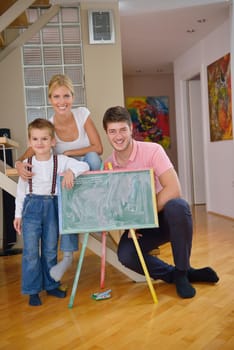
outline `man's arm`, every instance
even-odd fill
[[[157,195],[157,205],[158,211],[161,211],[167,202],[171,199],[177,198],[181,197],[181,188],[179,180],[176,172],[174,168],[170,168],[162,174],[159,178],[159,180],[163,188]]]

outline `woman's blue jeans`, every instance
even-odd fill
[[[142,237],[139,237],[138,241],[141,248],[144,259],[150,275],[154,279],[160,279],[165,281],[171,283],[173,279],[173,272],[175,267],[182,271],[187,271],[190,267],[190,258],[192,243],[192,236],[193,232],[192,223],[192,217],[188,203],[184,200],[178,197],[167,202],[163,210],[158,214],[159,222],[159,227],[157,228],[141,229],[136,231],[142,234]],[[125,266],[141,274],[144,274],[133,240],[128,237],[128,231],[125,231],[120,240],[118,248],[118,257],[120,262]],[[157,257],[149,254],[151,250],[170,241],[175,266],[170,265]]]
[[[95,152],[88,152],[86,155],[78,157],[74,156],[73,158],[88,163],[89,166],[91,171],[100,170],[102,162],[102,161],[99,155]]]
[[[60,246],[60,250],[68,252],[69,251],[77,251],[78,249],[78,233],[73,233],[75,234],[63,234],[61,235]],[[91,171],[98,170],[102,169],[101,168],[102,161],[99,155],[95,152],[90,152],[85,155],[86,156],[76,157],[71,157],[80,161],[83,161],[88,163]]]
[[[58,234],[59,230],[58,225],[58,209],[57,196],[47,196],[30,194],[26,196],[24,203],[22,217],[23,250],[22,261],[22,293],[31,295],[36,294],[43,290],[51,290],[58,287],[60,283],[52,279],[49,273],[50,269],[57,263]]]

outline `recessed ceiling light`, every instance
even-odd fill
[[[206,19],[204,18],[200,19],[198,19],[197,22],[200,23],[205,23],[206,21]]]
[[[189,29],[185,32],[192,34],[190,33],[193,33],[195,32],[195,29]]]

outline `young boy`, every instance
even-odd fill
[[[64,155],[53,156],[52,150],[55,145],[54,125],[47,120],[38,118],[29,124],[28,129],[28,137],[29,143],[33,150],[35,155],[26,161],[32,164],[34,176],[28,182],[19,178],[17,190],[14,227],[18,234],[23,234],[23,242],[24,246],[22,260],[22,294],[29,294],[29,305],[36,306],[41,305],[39,294],[43,289],[47,291],[47,294],[60,298],[64,298],[67,294],[58,288],[60,283],[51,278],[49,271],[57,262],[57,256],[58,234],[59,230],[58,223],[58,210],[56,180],[57,174],[64,174],[62,186],[70,190],[73,186],[74,177],[90,169],[87,163],[70,158]]]

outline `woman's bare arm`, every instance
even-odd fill
[[[15,166],[17,170],[18,174],[23,180],[27,180],[31,178],[32,178],[33,174],[28,168],[32,168],[32,165],[31,165],[27,163],[23,163],[23,159],[24,160],[34,155],[34,153],[31,147],[29,147],[22,156],[21,155],[15,163]]]

